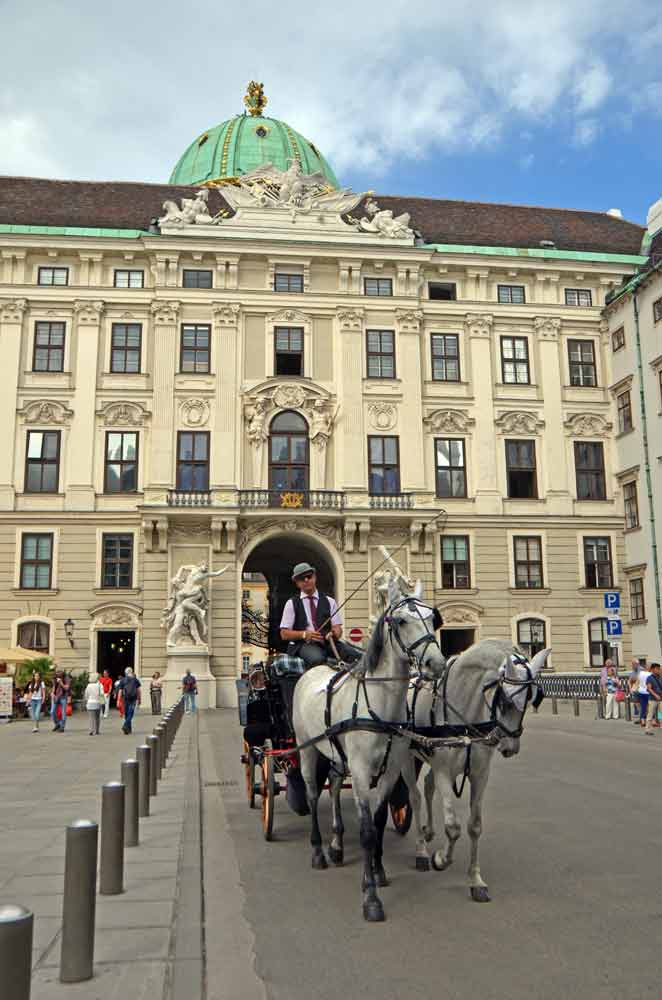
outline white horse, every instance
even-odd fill
[[[446,677],[434,692],[432,685],[423,686],[415,699],[415,728],[432,730],[445,725],[465,727],[470,736],[493,732],[490,742],[475,742],[470,749],[441,747],[425,757],[429,767],[424,784],[428,823],[422,823],[421,796],[417,786],[415,754],[410,754],[403,768],[403,777],[408,785],[416,832],[416,868],[428,871],[430,866],[427,845],[434,837],[432,805],[436,790],[442,798],[446,842],[445,847],[435,852],[432,861],[434,868],[440,871],[452,864],[455,844],[460,835],[460,826],[455,812],[454,799],[460,795],[466,779],[470,786],[470,813],[467,826],[471,847],[468,875],[471,899],[487,903],[490,899],[487,885],[481,875],[478,853],[478,844],[482,829],[482,802],[489,776],[492,758],[496,749],[506,758],[519,752],[524,715],[530,702],[536,705],[543,697],[537,678],[551,651],[547,649],[538,652],[529,663],[511,643],[490,638],[473,645],[457,657],[449,660]]]
[[[335,671],[324,665],[312,668],[297,682],[294,695],[293,718],[297,744],[310,744],[299,753],[311,816],[312,868],[327,868],[318,822],[317,809],[320,791],[317,779],[321,757],[331,762],[331,783],[333,810],[333,838],[329,852],[332,863],[343,864],[343,828],[339,805],[339,794],[343,776],[351,771],[353,793],[360,823],[360,837],[364,858],[362,889],[364,918],[369,921],[383,921],[385,913],[375,887],[388,884],[382,863],[382,835],[387,800],[409,754],[409,741],[395,733],[379,729],[379,721],[401,725],[406,722],[406,700],[411,666],[414,662],[423,676],[432,679],[442,676],[446,662],[437,643],[433,628],[433,609],[421,603],[422,588],[419,580],[412,592],[402,576],[388,582],[386,609],[375,625],[365,656],[337,688],[330,701],[330,711],[327,716],[327,687]],[[338,723],[350,724],[333,739],[326,737],[329,726]],[[367,720],[370,728],[352,728],[352,718]]]

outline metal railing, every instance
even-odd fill
[[[172,490],[168,492],[168,505],[178,507],[189,507],[212,506],[211,491],[196,491]]]
[[[369,504],[370,508],[374,509],[405,510],[412,509],[414,505],[414,495],[410,493],[399,493],[395,494],[389,494],[371,495],[369,499]]]
[[[583,674],[579,673],[569,674],[542,673],[539,678],[541,685],[546,696],[567,699],[594,700],[600,693],[600,674]]]
[[[308,490],[304,491],[290,490],[247,489],[238,491],[238,504],[240,508],[260,509],[269,508],[294,510],[299,509],[340,510],[344,509],[346,501],[345,493],[341,491],[319,490]]]

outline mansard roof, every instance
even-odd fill
[[[600,212],[415,197],[376,195],[381,208],[392,208],[394,215],[410,212],[412,228],[420,233],[425,243],[454,245],[529,248],[552,245],[555,249],[617,254],[639,254],[644,228],[634,223]],[[190,196],[195,187],[133,182],[72,181],[0,176],[0,224],[101,229],[148,230],[151,221],[162,214],[162,202]],[[225,207],[232,214],[218,189],[211,188],[208,208],[212,215]],[[353,213],[357,217],[362,210],[360,205]]]

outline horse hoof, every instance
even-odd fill
[[[371,900],[363,903],[363,913],[364,919],[368,922],[382,922],[385,920],[385,916],[382,904],[379,900]]]
[[[332,847],[328,847],[328,855],[329,859],[333,865],[338,866],[342,866],[344,862],[344,854],[343,850],[337,849]]]
[[[328,867],[326,859],[323,852],[320,852],[313,855],[312,860],[312,868],[315,870],[324,870]]]
[[[383,867],[375,869],[375,879],[377,886],[382,888],[386,887],[390,885],[390,881]]]
[[[430,871],[430,858],[422,856],[417,856],[415,862],[415,867],[417,871],[423,871],[427,872]]]
[[[470,887],[470,894],[473,901],[485,903],[492,901],[486,886],[478,886],[476,887]]]
[[[444,858],[443,852],[439,850],[434,853],[432,860],[432,864],[433,868],[437,871],[443,871],[447,869],[452,862]]]

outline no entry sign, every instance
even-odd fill
[[[353,643],[358,644],[363,641],[364,634],[362,629],[358,627],[352,627],[349,632],[349,640]]]

